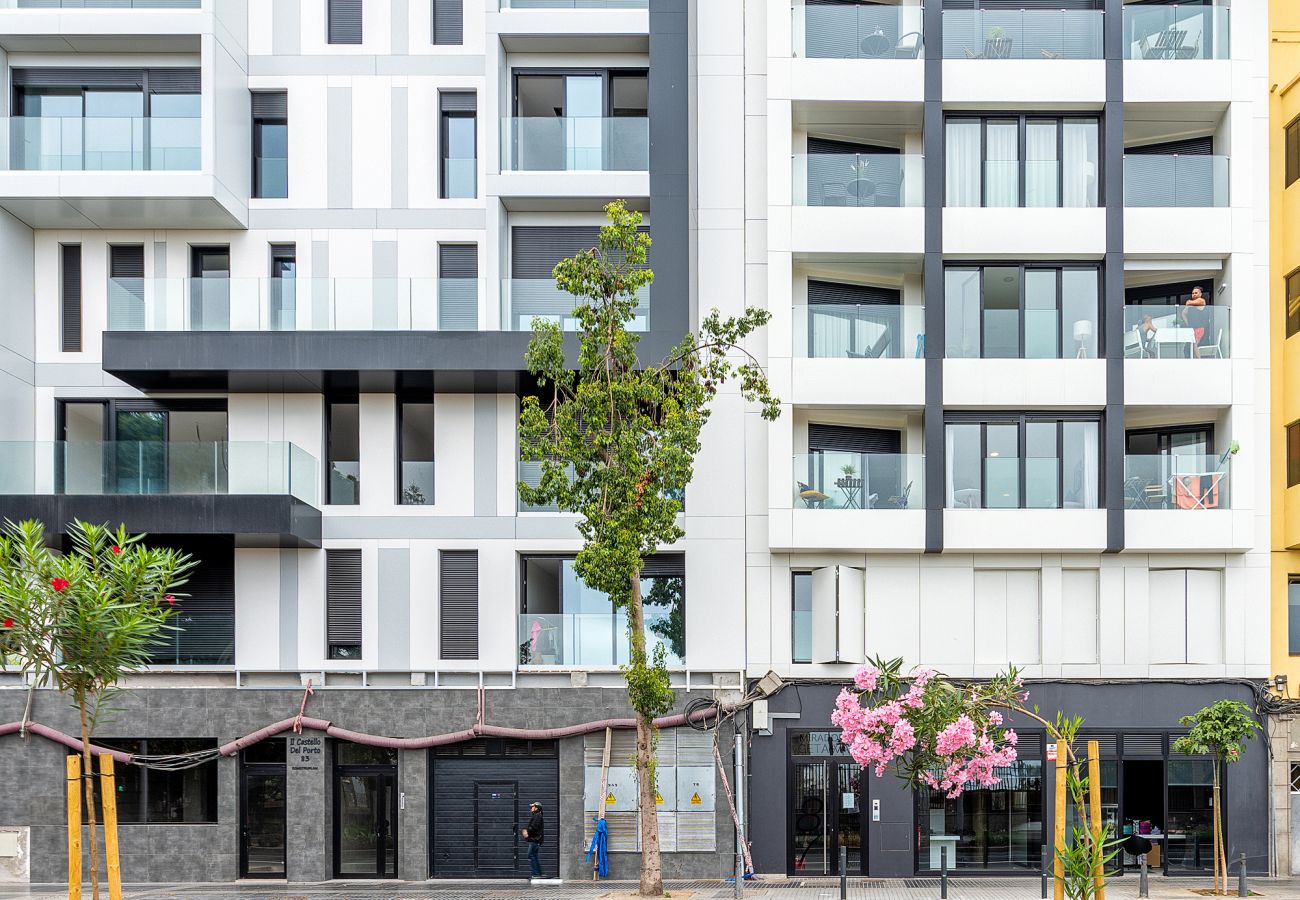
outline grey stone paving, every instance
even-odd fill
[[[253,883],[177,885],[127,885],[123,900],[551,900],[555,898],[594,900],[604,895],[636,891],[634,882],[574,882],[559,886],[533,886],[517,881],[491,882],[333,882],[322,884]],[[1035,878],[989,878],[954,878],[949,881],[948,900],[1033,900],[1040,896],[1040,881]],[[940,892],[937,878],[872,879],[850,878],[848,896],[854,900],[938,900]],[[745,883],[744,897],[756,900],[836,900],[840,896],[837,879],[772,879]],[[1202,895],[1194,891],[1210,887],[1210,878],[1151,878],[1151,900],[1194,900]],[[691,900],[726,900],[733,897],[733,886],[720,881],[669,882],[666,889],[675,896],[691,895]],[[1278,900],[1300,900],[1300,879],[1253,879],[1250,886],[1253,894]],[[66,896],[66,887],[60,885],[0,886],[0,900],[42,900]],[[1132,900],[1138,896],[1138,878],[1129,876],[1111,880],[1107,886],[1107,898]],[[90,891],[85,890],[82,900],[90,900]]]

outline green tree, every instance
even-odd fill
[[[1239,701],[1225,699],[1216,702],[1191,715],[1182,717],[1179,722],[1190,731],[1172,742],[1173,752],[1186,755],[1207,755],[1211,757],[1212,775],[1212,844],[1214,863],[1214,892],[1228,893],[1228,871],[1223,841],[1220,798],[1222,765],[1237,762],[1244,751],[1246,743],[1256,737],[1255,731],[1262,730],[1248,706]],[[1222,876],[1222,892],[1220,888],[1220,876]]]
[[[547,398],[525,397],[521,403],[520,440],[522,459],[541,463],[537,485],[518,484],[521,500],[576,514],[583,545],[576,558],[575,569],[586,585],[607,594],[616,608],[628,611],[630,654],[623,671],[637,722],[636,761],[642,846],[640,889],[644,896],[663,895],[653,763],[656,738],[652,720],[670,711],[675,703],[661,643],[648,653],[640,575],[644,558],[684,536],[677,519],[712,402],[725,382],[736,381],[743,399],[759,403],[765,420],[779,417],[779,401],[771,395],[763,369],[742,345],[746,337],[770,319],[765,310],[748,309],[739,317],[723,319],[716,309],[703,319],[699,334],[687,334],[658,365],[641,365],[636,353],[637,335],[628,330],[642,290],[654,280],[646,261],[651,238],[639,229],[643,217],[617,200],[606,207],[609,223],[601,229],[598,246],[557,263],[553,273],[559,287],[574,296],[579,345],[576,370],[568,360],[560,324],[535,318],[525,361]]]
[[[77,521],[69,527],[71,551],[60,556],[46,547],[44,526],[36,521],[6,522],[0,533],[0,613],[4,626],[5,657],[37,684],[50,683],[71,698],[79,713],[84,774],[93,773],[89,735],[123,677],[147,667],[152,649],[166,633],[177,602],[173,590],[183,584],[194,562],[172,550],[145,547],[141,536]],[[89,835],[91,885],[95,900],[99,897],[94,778],[83,778]]]

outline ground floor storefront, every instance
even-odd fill
[[[812,684],[789,687],[769,700],[769,728],[753,736],[751,746],[752,821],[769,824],[753,834],[756,870],[793,876],[837,875],[843,847],[848,874],[891,877],[936,874],[946,853],[949,869],[958,874],[1007,874],[1040,872],[1054,815],[1052,781],[1056,748],[1036,723],[1012,721],[1020,737],[1018,761],[1001,772],[998,785],[968,789],[955,799],[928,789],[911,790],[891,773],[880,779],[856,766],[829,720],[839,685]],[[1212,819],[1212,771],[1208,758],[1181,756],[1172,749],[1180,718],[1220,698],[1254,701],[1250,687],[1240,683],[1142,683],[1104,684],[1041,682],[1029,685],[1031,700],[1051,719],[1057,710],[1086,719],[1081,740],[1097,739],[1101,761],[1101,801],[1104,816],[1117,834],[1140,833],[1155,845],[1147,860],[1154,869],[1169,875],[1204,873],[1211,868],[1210,831]],[[1267,873],[1269,792],[1266,742],[1259,741],[1228,772],[1223,798],[1227,855],[1233,859],[1245,852],[1251,872]],[[1118,865],[1136,866],[1136,858],[1120,856]]]
[[[117,798],[123,879],[128,882],[218,882],[266,878],[310,883],[338,879],[509,879],[529,876],[527,846],[521,835],[534,801],[542,806],[546,833],[540,857],[544,875],[589,880],[592,866],[583,859],[592,831],[605,753],[605,731],[560,740],[484,737],[423,749],[396,749],[332,737],[307,729],[279,734],[197,767],[170,771],[119,765]],[[98,744],[138,755],[158,756],[209,751],[298,713],[303,692],[221,688],[145,689],[124,694],[93,734]],[[734,834],[713,767],[713,734],[681,729],[665,731],[659,745],[658,802],[666,878],[719,878],[732,871]],[[0,795],[0,831],[15,834],[16,855],[5,876],[33,883],[59,883],[66,879],[65,747],[38,736],[0,736],[0,765],[11,787]],[[319,689],[308,701],[306,715],[352,731],[395,738],[462,732],[476,721],[478,693],[472,690]],[[508,688],[485,692],[488,723],[511,728],[544,729],[629,715],[621,690],[594,688]],[[631,731],[613,731],[606,779],[612,877],[635,877],[639,855],[635,783],[630,766]],[[62,696],[38,691],[31,719],[69,734],[78,734],[75,714]],[[21,720],[25,691],[0,690],[0,723]]]

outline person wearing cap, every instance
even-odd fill
[[[528,857],[531,877],[535,879],[542,877],[539,854],[544,834],[544,822],[541,803],[533,802],[530,806],[531,815],[527,825],[523,832],[523,836],[528,843]]]

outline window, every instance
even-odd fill
[[[362,0],[328,0],[328,44],[362,44]]]
[[[432,13],[433,31],[432,40],[435,45],[459,45],[463,43],[463,0],[433,0]]]
[[[514,117],[503,166],[512,170],[556,171],[575,170],[645,170],[648,166],[648,74],[643,70],[592,70],[573,72],[551,70],[518,73],[515,77]]]
[[[107,293],[109,330],[140,331],[145,329],[144,248],[140,245],[110,245]]]
[[[196,246],[191,248],[191,261],[189,330],[207,330],[230,331],[230,252],[228,246]]]
[[[359,455],[359,403],[355,400],[328,403],[327,446],[328,472],[327,503],[337,505],[355,505],[359,503],[360,478]]]
[[[80,352],[82,348],[82,295],[81,244],[65,244],[60,246],[61,350],[65,352]]]
[[[164,633],[151,650],[149,663],[156,666],[235,665],[235,574],[233,541],[229,538],[210,537],[182,539],[156,538],[160,544],[190,555],[197,563],[185,583],[176,593],[174,613],[168,624],[175,629]],[[173,469],[185,466],[185,455],[172,454]],[[200,450],[200,455],[211,455],[209,451]]]
[[[945,446],[947,477],[946,507],[960,509],[995,508],[1098,509],[1099,449],[1099,422],[1095,419],[1029,415],[977,419],[955,418],[946,423]]]
[[[615,610],[608,596],[585,585],[577,575],[573,558],[557,556],[527,556],[522,558],[522,598],[518,629],[521,664],[544,665],[609,666],[628,663],[627,612]],[[685,581],[684,558],[681,554],[657,554],[645,560],[641,580],[647,647],[652,654],[662,646],[668,666],[683,666],[685,651]]]
[[[1300,117],[1286,126],[1285,131],[1285,186],[1288,187],[1298,179],[1300,179]]]
[[[439,96],[441,112],[441,197],[445,199],[476,197],[477,162],[476,157],[476,95],[471,92],[441,92]]]
[[[478,551],[448,550],[439,552],[439,613],[440,629],[439,636],[440,660],[478,660],[479,636],[478,572]]]
[[[1292,793],[1300,792],[1300,763],[1292,762],[1290,765],[1290,788]]]
[[[458,330],[473,331],[478,329],[478,281],[477,244],[440,244],[438,262],[438,313],[437,326],[440,331]]]
[[[945,354],[947,358],[1018,358],[1025,359],[1094,358],[1098,357],[1100,272],[1096,267],[987,266],[983,267],[948,267],[945,271]]]
[[[1286,337],[1290,337],[1300,331],[1300,268],[1286,276],[1285,288],[1286,292]]]
[[[1222,572],[1218,570],[1196,569],[1153,570],[1149,574],[1149,659],[1152,664],[1220,664],[1224,659],[1223,628]]]
[[[270,246],[271,258],[270,305],[270,326],[272,330],[294,330],[297,324],[296,307],[296,244],[274,244]]]
[[[1292,655],[1300,655],[1300,575],[1290,575],[1288,579],[1288,653]]]
[[[810,663],[812,659],[812,572],[792,572],[792,663]]]
[[[193,768],[175,771],[147,769],[131,765],[115,767],[116,805],[119,824],[214,824],[218,822],[217,801],[217,763],[211,761]],[[219,743],[214,739],[168,739],[160,738],[134,739],[100,738],[96,736],[92,740],[96,745],[136,755],[162,756],[215,750]],[[102,822],[102,810],[97,810],[97,819]]]
[[[1054,117],[1004,116],[987,118],[959,117],[947,119],[945,131],[946,205],[952,207],[1097,207],[1099,198],[1099,119],[1091,117]]]
[[[975,663],[1001,665],[1012,659],[1018,664],[1036,664],[1041,660],[1040,623],[1040,578],[1037,570],[976,570],[974,574],[974,643],[976,651]]]
[[[400,477],[398,502],[403,505],[425,505],[434,503],[434,404],[430,402],[404,402],[399,403],[399,433]]]
[[[360,549],[326,550],[326,612],[327,658],[334,660],[358,660],[362,654],[362,558]]]
[[[287,92],[253,92],[252,97],[253,131],[253,198],[288,198],[287,142]]]
[[[1292,487],[1300,485],[1300,422],[1296,422],[1286,426],[1287,456],[1287,486]]]

